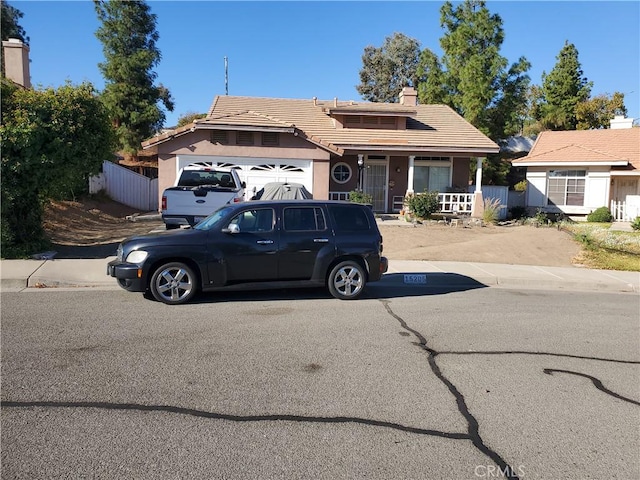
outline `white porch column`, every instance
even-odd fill
[[[414,170],[415,156],[409,156],[408,171],[407,186],[407,190],[405,196],[409,195],[414,193]]]
[[[476,178],[475,189],[472,208],[472,218],[482,218],[484,210],[484,203],[482,193],[482,163],[483,159],[479,157],[476,159],[477,163]]]
[[[482,158],[479,157],[476,159],[477,163],[476,175],[475,186],[475,192],[481,192],[482,190],[482,162]]]

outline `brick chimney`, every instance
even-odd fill
[[[5,76],[14,82],[27,88],[31,88],[29,62],[29,47],[18,39],[11,38],[7,41],[2,42],[4,66],[5,66]]]
[[[410,106],[417,106],[417,94],[416,90],[412,87],[403,87],[403,88],[399,96],[399,100],[401,105]]]
[[[634,119],[632,118],[625,118],[624,115],[617,115],[612,119],[610,121],[610,129],[623,129],[632,128]]]

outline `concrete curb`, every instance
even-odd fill
[[[459,262],[416,261],[389,260],[389,270],[378,285],[408,288],[417,287],[425,288],[438,287],[477,287],[487,286],[561,290],[578,290],[635,293],[640,293],[640,272],[629,272],[587,269],[571,267],[555,267]],[[116,280],[106,275],[106,264],[115,257],[109,257],[102,259],[14,260],[0,260],[0,292],[18,291],[28,288],[87,287],[117,287]]]

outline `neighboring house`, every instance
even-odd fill
[[[611,129],[571,131],[546,131],[539,134],[528,156],[512,161],[513,166],[527,168],[526,176],[528,183],[526,203],[528,207],[578,216],[586,215],[598,208],[605,206],[617,211],[624,201],[627,212],[616,212],[619,221],[634,216],[640,193],[640,128],[632,128],[633,120],[618,116],[611,121]]]
[[[143,142],[143,149],[158,149],[159,192],[172,185],[180,168],[195,162],[237,168],[242,180],[246,182],[248,199],[268,182],[285,181],[301,183],[318,199],[347,199],[350,191],[360,189],[373,196],[373,209],[378,212],[397,212],[403,208],[403,200],[407,192],[440,191],[443,209],[453,209],[452,200],[466,200],[469,208],[474,195],[465,193],[454,198],[450,192],[467,192],[471,161],[499,151],[498,146],[446,105],[417,105],[417,92],[407,86],[401,93],[399,103],[379,103],[344,101],[332,101],[224,96],[216,97],[206,117]]]

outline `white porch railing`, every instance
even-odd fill
[[[439,196],[440,211],[443,213],[466,214],[470,215],[472,211],[474,194],[472,193],[440,193]]]
[[[610,210],[615,221],[624,222],[630,222],[634,221],[636,217],[640,216],[640,207],[633,202],[621,201],[617,201],[612,200],[611,203]],[[627,199],[631,198],[634,199],[638,196],[627,196]]]
[[[474,193],[441,193],[438,195],[440,212],[444,213],[461,214],[471,214],[472,210]],[[349,192],[329,192],[329,200],[349,200]],[[403,207],[403,196],[393,196],[393,212],[398,213]]]
[[[349,199],[349,192],[329,192],[329,200],[348,201]]]
[[[612,199],[610,210],[615,221],[624,221],[625,213],[625,202],[617,202]]]

